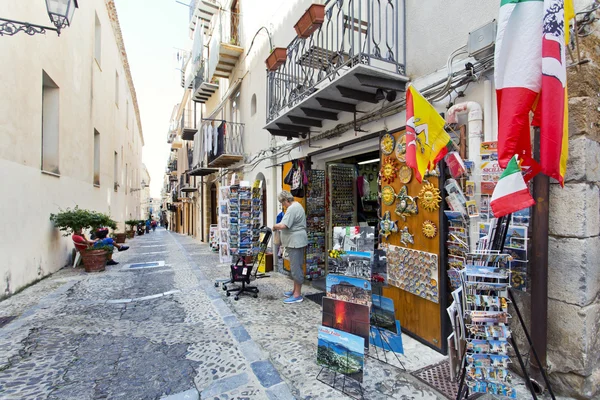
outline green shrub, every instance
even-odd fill
[[[94,231],[102,227],[108,227],[114,230],[117,229],[117,223],[106,214],[88,210],[80,209],[77,206],[73,209],[68,208],[65,210],[60,209],[58,213],[50,215],[50,219],[53,223],[55,227],[64,232],[63,236],[68,236],[80,230],[90,229]]]

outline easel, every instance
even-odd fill
[[[405,372],[406,372],[406,368],[398,356],[398,354],[392,350],[392,348],[389,342],[382,333],[386,330],[378,326],[371,326],[369,330],[375,330],[379,333],[379,337],[381,340],[381,344],[383,359],[379,357],[379,353],[378,346],[373,345],[369,346],[369,350],[367,356],[374,359],[394,367],[399,368]],[[391,352],[400,365],[400,367],[389,362],[387,356],[387,352]],[[376,285],[379,289],[379,293],[376,294],[382,297],[383,289],[382,285]],[[371,355],[371,347],[374,347],[375,355]],[[377,322],[379,313],[374,313],[375,319]],[[389,348],[386,351],[385,345]],[[394,319],[394,325],[396,322]],[[399,331],[398,334],[402,334]],[[374,287],[372,284],[372,288]]]
[[[346,389],[346,381],[347,375],[336,371],[331,370],[323,366],[318,374],[316,378],[318,381],[327,385],[336,390],[340,391],[348,396],[353,398],[357,400],[364,400],[364,392],[361,384],[357,381],[349,377],[355,385],[358,385],[358,389],[360,397],[356,397],[355,393],[347,392]],[[330,373],[333,373],[333,384],[327,381],[320,377],[324,370]],[[337,387],[337,380],[338,374],[342,376],[342,388]],[[346,353],[346,360],[348,360],[348,353]],[[364,370],[364,364],[363,366],[363,372]]]
[[[507,291],[509,296],[532,351],[537,362],[546,385],[552,400],[556,400],[548,378],[545,369],[541,367],[540,361],[519,308],[512,293],[512,289],[508,286]],[[498,219],[493,236],[491,250],[495,250],[502,254],[504,246],[512,214],[509,214]],[[521,369],[525,377],[527,386],[534,400],[538,399],[536,393],[517,344],[512,335],[508,340],[516,354]],[[458,393],[456,400],[465,399],[469,399],[469,390],[468,385],[465,385],[466,373],[466,350],[461,358],[461,375]]]

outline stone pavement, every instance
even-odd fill
[[[67,267],[0,303],[0,316],[17,316],[15,320],[0,329],[0,399],[161,399],[343,399],[347,397],[315,379],[321,369],[316,365],[317,329],[321,320],[321,308],[312,301],[291,305],[282,304],[282,293],[290,288],[291,282],[287,276],[277,273],[256,282],[261,291],[257,299],[247,295],[236,301],[214,285],[215,280],[228,277],[228,266],[219,264],[218,255],[192,238],[159,229],[155,232],[129,240],[130,250],[115,254],[114,258],[121,263],[101,273],[87,274],[80,268]],[[443,399],[442,395],[404,371],[369,358],[365,362],[364,399]],[[444,357],[404,335],[405,356],[400,357],[409,372],[441,361]],[[305,293],[315,293],[316,289],[306,287]]]

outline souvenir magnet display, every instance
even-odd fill
[[[400,182],[404,184],[408,184],[411,181],[412,177],[412,169],[406,165],[404,165],[400,167],[398,175],[399,177]]]
[[[405,157],[406,151],[406,134],[402,134],[398,140],[396,141],[395,152],[396,157],[399,161],[404,163],[406,161]]]
[[[398,172],[398,168],[396,160],[391,157],[386,157],[383,162],[380,172],[380,175],[383,182],[390,184],[394,181],[397,176]]]
[[[410,234],[407,226],[405,226],[400,232],[400,242],[406,246],[406,245],[410,244],[414,244],[414,235]]]
[[[442,199],[440,195],[440,191],[438,188],[434,187],[432,183],[426,182],[422,188],[419,194],[419,199],[422,207],[431,212],[432,212],[438,209]]]
[[[398,232],[398,228],[396,222],[396,221],[391,220],[391,215],[389,211],[386,211],[384,215],[384,216],[380,222],[380,232],[383,237],[387,240],[387,239],[390,234]]]
[[[390,186],[384,186],[382,189],[381,194],[381,198],[384,205],[390,206],[393,204],[396,198],[396,194],[394,189]]]
[[[412,197],[408,195],[408,191],[406,186],[403,186],[400,190],[397,196],[397,204],[395,212],[398,216],[402,217],[403,221],[406,221],[406,217],[409,216],[418,214],[417,197]]]
[[[394,137],[390,134],[389,133],[382,136],[381,140],[380,147],[383,154],[386,155],[390,155],[394,151],[395,145],[395,141]]]
[[[423,222],[422,229],[424,236],[428,238],[434,238],[437,234],[437,227],[433,221],[427,220]]]

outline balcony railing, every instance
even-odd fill
[[[182,114],[180,120],[180,128],[182,129],[181,134],[183,140],[193,140],[197,130],[195,127],[194,112],[193,108],[187,108],[182,111]]]
[[[192,160],[193,169],[203,169],[226,168],[244,159],[243,137],[245,124],[222,121],[204,121],[195,140],[194,145],[193,162]],[[201,175],[201,173],[196,174],[192,172],[192,175]],[[217,130],[216,135],[214,132],[215,126]],[[203,134],[206,130],[207,134]]]
[[[210,39],[208,46],[208,55],[207,78],[212,82],[214,78],[224,78],[229,79],[234,67],[234,64],[243,52],[241,45],[240,14],[225,10],[221,10],[214,15],[211,21],[211,29],[209,33]]]
[[[325,19],[322,25],[306,39],[297,37],[287,46],[287,59],[277,70],[267,72],[267,124],[311,95],[345,74],[359,64],[379,69],[389,73],[404,75],[405,69],[404,0],[339,0],[326,2]]]

